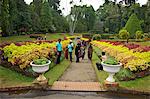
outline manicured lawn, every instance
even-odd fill
[[[17,72],[4,67],[0,66],[0,87],[3,86],[7,86],[5,87],[11,86],[24,85],[28,85],[32,84],[32,82],[34,79],[35,78],[27,77]]]
[[[1,87],[5,86],[4,87],[15,86],[22,85],[20,86],[27,85],[31,85],[35,78],[28,77],[21,74],[17,72],[4,67],[0,66],[0,87]],[[49,85],[52,85],[54,82],[55,81],[59,79],[59,78],[64,72],[68,67],[70,63],[68,60],[64,60],[59,64],[57,65],[52,68],[47,72],[45,74],[46,78],[50,79],[49,80]]]
[[[135,90],[146,91],[150,92],[150,76],[146,76],[146,77],[135,79],[137,80],[127,81],[121,81],[119,82],[120,86],[121,87],[122,87]],[[95,54],[97,53],[93,53],[93,58],[92,59],[93,65],[95,69],[97,76],[97,77],[99,81],[99,82],[103,84],[104,80],[108,77],[108,73],[107,73],[104,71],[99,71],[96,66],[96,62],[100,62],[100,61],[97,55]],[[101,50],[96,47],[94,47],[95,51],[98,51],[100,54]]]
[[[4,37],[0,37],[0,42],[13,42],[26,41],[33,41],[37,39],[33,38],[30,38],[29,35],[22,35],[18,36],[14,36]],[[60,38],[62,38],[63,40],[64,36],[69,36],[69,34],[55,33],[51,34],[46,34],[47,40],[52,40]],[[39,34],[44,37],[46,35],[44,34]]]
[[[48,81],[49,85],[52,85],[55,81],[59,79],[60,77],[69,66],[70,65],[70,61],[64,59],[64,61],[63,61],[59,64],[52,68],[52,69],[45,73],[46,78],[50,79],[49,80],[49,83]]]
[[[150,76],[146,76],[146,77],[135,79],[137,80],[127,81],[121,81],[120,83],[120,87],[123,87],[137,90],[142,91],[146,91],[150,92]]]
[[[32,83],[35,78],[25,77],[27,76],[21,75],[21,74],[17,72],[4,67],[0,66],[0,86],[12,86],[23,85],[27,85],[32,84]],[[49,80],[49,84],[52,85],[54,81],[58,80],[59,78],[64,72],[68,66],[69,66],[70,62],[66,60],[63,60],[60,64],[55,66],[45,74],[46,76]],[[29,38],[29,36],[23,35],[21,36],[16,36],[4,37],[0,37],[1,41],[0,39],[0,43],[3,42],[7,41],[8,42],[12,42],[21,41],[36,40],[34,39]],[[69,34],[56,33],[54,34],[47,34],[47,40],[51,40],[61,38],[62,38],[63,40],[64,36],[68,36]],[[43,33],[42,35],[44,35]]]

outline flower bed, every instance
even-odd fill
[[[81,40],[83,40],[87,42],[88,41],[90,40],[87,38],[81,38]]]
[[[142,46],[138,44],[130,43],[126,43],[119,41],[115,41],[103,40],[99,40],[102,42],[107,42],[113,45],[121,45],[128,48],[130,51],[132,48],[133,51],[138,52],[146,52],[150,51],[150,46]]]
[[[1,61],[0,59],[1,63],[0,61],[1,64],[6,66],[10,68],[16,68],[14,69],[20,72],[23,72],[23,74],[27,74],[27,75],[29,74],[33,76],[37,76],[32,70],[31,72],[30,63],[30,62],[36,59],[42,58],[46,58],[52,60],[50,61],[54,61],[55,59],[55,55],[56,47],[55,49],[56,43],[56,41],[40,41],[36,42],[20,42],[16,43],[6,44],[6,46],[1,46],[0,51],[0,55]],[[62,41],[63,49],[69,44],[70,40],[69,39],[67,40]]]
[[[111,56],[115,57],[116,59],[122,63],[123,63],[124,68],[127,68],[133,72],[140,72],[146,70],[150,67],[150,51],[142,52],[135,51],[130,49],[122,44],[123,43],[117,44],[111,43],[108,41],[93,41],[92,44],[96,46],[106,52]]]

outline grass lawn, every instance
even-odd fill
[[[21,35],[19,36],[14,36],[4,37],[0,37],[0,43],[5,42],[14,42],[27,41],[32,41],[37,39],[33,38],[30,38],[29,35]],[[46,34],[47,40],[52,40],[60,38],[62,38],[63,40],[64,36],[69,36],[69,34],[55,33],[51,34]],[[44,34],[39,34],[44,37],[46,35]]]
[[[59,79],[60,77],[69,66],[70,65],[70,61],[69,61],[65,59],[61,62],[61,63],[57,65],[47,72],[45,74],[46,78],[50,79],[49,80],[48,84],[49,82],[49,85],[52,85],[55,81]]]
[[[12,85],[14,86],[19,84],[21,85],[25,85],[32,84],[32,81],[36,78],[25,77],[27,76],[22,75],[19,73],[15,71],[13,71],[7,68],[5,68],[1,66],[0,67],[0,87],[3,86],[12,86]],[[58,79],[63,73],[69,65],[70,63],[69,61],[65,60],[64,60],[58,65],[57,65],[54,67],[49,71],[45,74],[48,79],[49,77],[49,84],[52,85],[54,81],[58,80]],[[23,35],[24,36],[16,36],[4,37],[0,37],[1,41],[0,39],[0,43],[3,42],[7,41],[10,42],[21,41],[34,40],[36,39],[32,39],[27,36]],[[64,38],[64,36],[68,36],[70,34],[62,34],[59,33],[55,34],[47,34],[47,39],[50,40],[61,38]]]
[[[4,87],[15,86],[21,85],[20,86],[29,85],[33,84],[31,83],[36,79],[34,78],[28,77],[21,74],[17,72],[4,67],[0,66],[0,87]],[[45,74],[46,78],[50,79],[49,80],[49,85],[52,85],[54,82],[55,81],[59,79],[59,78],[64,72],[68,67],[70,63],[71,62],[67,60],[63,60],[62,62],[51,69],[47,72]]]
[[[12,86],[24,85],[28,85],[32,84],[32,82],[34,79],[35,78],[27,77],[17,72],[4,67],[0,66],[0,87],[5,86],[7,87]]]
[[[121,81],[119,82],[120,86],[121,87],[122,87],[135,90],[144,91],[150,92],[150,76],[148,76],[141,78],[137,78],[136,80],[128,81]],[[97,76],[97,77],[99,81],[99,82],[103,84],[104,80],[108,77],[108,73],[107,73],[104,71],[99,71],[96,66],[96,62],[100,62],[100,61],[97,55],[95,54],[97,53],[93,53],[93,58],[92,59],[93,65],[95,69]],[[100,50],[96,47],[94,47],[95,51],[101,52],[101,50]]]

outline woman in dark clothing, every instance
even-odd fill
[[[80,54],[80,44],[78,43],[75,49],[76,61],[77,62],[79,62]]]
[[[88,48],[88,59],[91,60],[92,58],[93,48],[91,44],[90,44]]]

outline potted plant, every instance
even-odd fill
[[[32,61],[30,64],[32,66],[32,70],[37,73],[40,73],[39,77],[36,79],[38,82],[47,81],[46,77],[43,75],[45,71],[46,72],[48,69],[49,71],[49,66],[51,62],[51,61],[45,58],[40,58],[42,59],[37,59]]]
[[[120,69],[122,65],[123,64],[117,61],[113,58],[109,58],[105,61],[102,61],[101,63],[103,67],[103,70],[109,73],[109,75],[107,79],[105,80],[111,82],[115,82],[115,79],[113,77],[115,73],[119,72]]]

